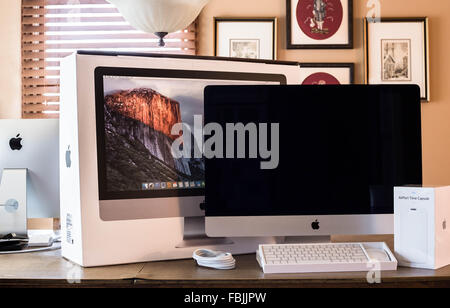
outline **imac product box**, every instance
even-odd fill
[[[235,253],[255,253],[259,244],[273,242],[275,238],[209,238],[205,235],[204,224],[205,164],[200,154],[199,126],[202,122],[204,88],[208,85],[265,85],[300,84],[299,64],[294,62],[257,61],[236,59],[166,55],[93,53],[79,51],[61,61],[60,163],[62,246],[62,256],[85,267],[173,259],[190,258],[195,249],[202,247]],[[178,158],[171,153],[171,146],[177,141],[189,155]],[[181,133],[173,130],[176,123],[188,128]]]
[[[394,196],[395,200],[394,216],[395,222],[395,251],[400,266],[429,269],[437,269],[446,266],[450,264],[450,230],[448,226],[450,219],[450,186],[446,187],[396,187]]]

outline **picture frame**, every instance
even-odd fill
[[[354,71],[355,67],[354,63],[300,63],[301,85],[343,85],[354,84]]]
[[[250,59],[269,60],[277,60],[277,18],[273,17],[251,18],[215,17],[214,20],[214,56]]]
[[[353,49],[354,44],[353,39],[353,0],[286,0],[287,49]]]
[[[412,17],[410,18],[382,18],[378,21],[369,18],[365,18],[364,25],[365,84],[417,84],[421,89],[421,99],[425,102],[430,102],[429,42],[429,26],[427,17]]]

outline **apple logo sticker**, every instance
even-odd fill
[[[71,168],[72,161],[71,160],[71,154],[70,145],[69,145],[67,150],[66,153],[65,157],[66,165],[67,168]]]
[[[21,145],[22,139],[21,137],[20,139],[20,134],[18,134],[15,138],[11,138],[9,142],[9,143],[11,150],[15,151],[16,150],[18,151],[22,149],[22,143]]]
[[[319,226],[320,222],[317,220],[311,224],[313,230],[319,230],[320,228],[320,224]]]

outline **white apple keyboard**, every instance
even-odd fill
[[[378,262],[379,266],[378,270],[395,270],[397,266],[397,261],[385,243],[326,243],[324,244],[268,244],[260,245],[257,254],[257,258],[258,262],[265,273],[302,273],[325,272],[344,272],[363,271],[367,272],[373,269],[373,262]]]

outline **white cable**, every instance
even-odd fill
[[[206,267],[223,270],[227,270],[234,269],[236,262],[231,253],[227,253],[218,251],[214,251],[206,249],[198,249],[193,253],[193,257],[197,262],[198,266]]]

